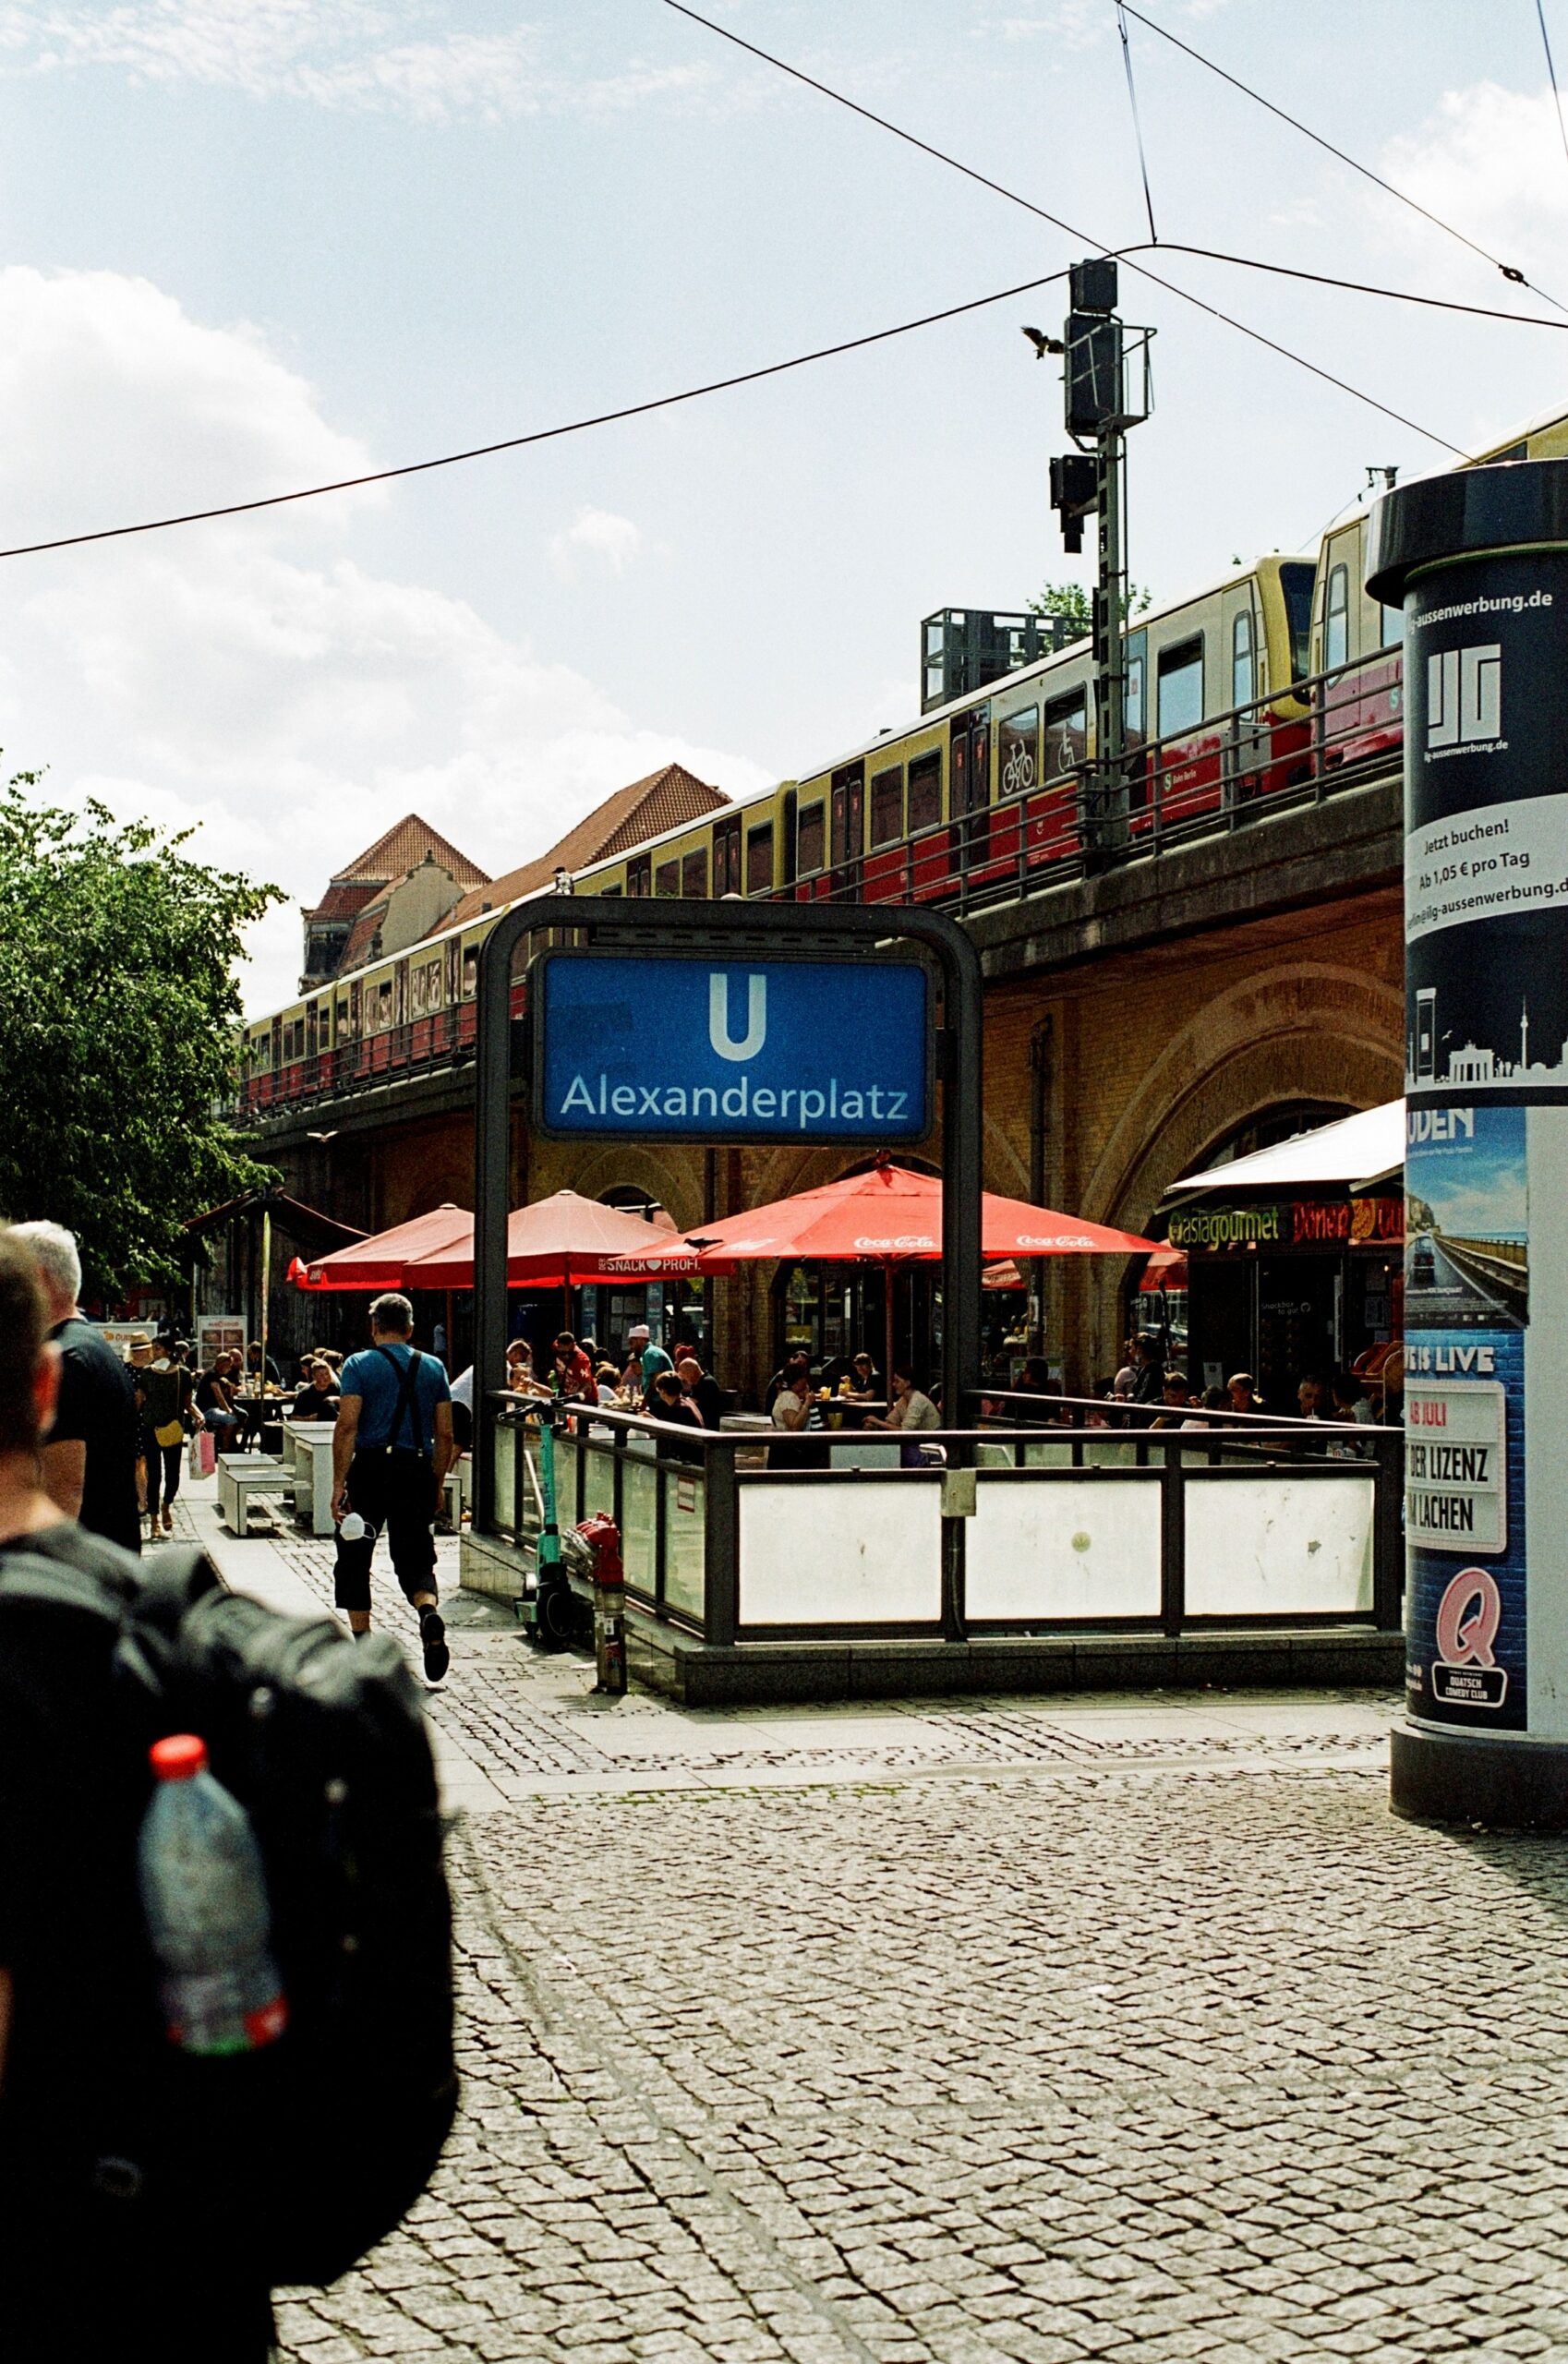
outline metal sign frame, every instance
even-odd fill
[[[528,1020],[534,1065],[530,1122],[540,1138],[563,1141],[644,1140],[664,1145],[709,1146],[719,1140],[730,1146],[765,1148],[789,1143],[856,1149],[875,1145],[911,1147],[929,1137],[935,1127],[935,1034],[930,963],[907,958],[876,964],[917,971],[923,982],[925,1043],[922,1083],[926,1120],[916,1133],[905,1124],[885,1133],[855,1135],[795,1126],[771,1133],[718,1133],[685,1120],[661,1122],[633,1135],[619,1128],[566,1128],[551,1124],[546,1111],[543,1026],[548,1006],[548,971],[554,962],[589,957],[607,960],[669,959],[708,963],[721,963],[728,956],[709,947],[699,955],[681,947],[635,948],[619,945],[599,954],[551,947],[530,963],[530,979],[537,981],[538,990],[531,991]],[[809,967],[828,959],[828,952],[797,947],[777,950],[752,946],[749,958]]]
[[[525,935],[576,939],[622,952],[740,959],[766,950],[777,958],[867,954],[901,942],[916,943],[935,957],[944,986],[943,1025],[932,1031],[942,1097],[941,1124],[944,1419],[959,1428],[980,1379],[983,983],[979,957],[969,935],[945,914],[920,907],[673,901],[551,896],[522,903],[499,917],[481,947],[478,964],[475,1204],[475,1529],[488,1533],[493,1516],[492,1395],[507,1342],[506,1225],[509,1210],[513,1083],[511,995],[513,953]]]

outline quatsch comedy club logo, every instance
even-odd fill
[[[1433,1697],[1449,1705],[1494,1709],[1502,1706],[1508,1685],[1507,1671],[1495,1664],[1494,1646],[1502,1617],[1502,1598],[1494,1576],[1485,1569],[1474,1565],[1459,1572],[1446,1586],[1437,1610],[1434,1634],[1437,1657],[1430,1670]]]

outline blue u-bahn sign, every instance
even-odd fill
[[[546,1134],[736,1142],[784,1139],[886,1144],[922,1140],[931,1131],[932,1044],[928,973],[916,960],[644,957],[590,952],[548,954],[534,970],[536,1122]]]

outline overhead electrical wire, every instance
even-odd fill
[[[1371,296],[1379,298],[1568,334],[1568,318],[1552,319],[1491,307],[1475,305],[1325,273],[1172,240],[1161,240],[1156,250],[1163,254],[1183,254],[1263,273],[1302,280],[1325,287]],[[1117,250],[1123,259],[1144,249],[1135,247]]]
[[[1159,240],[1154,216],[1128,31],[1122,0],[1117,0],[1116,14],[1128,98],[1135,137],[1146,212],[1152,244],[1157,247]]]
[[[30,556],[265,511],[424,474],[525,448],[677,406],[898,338],[1063,281],[1068,272],[1061,270],[885,328],[702,384],[537,430],[416,461],[285,491],[1,549],[0,560]],[[1153,241],[1104,250],[1152,282],[1465,460],[1471,456],[1426,428],[1133,260],[1141,252],[1175,253],[1389,300],[1568,334],[1568,320],[1552,320],[1414,293],[1178,242]],[[939,161],[1092,247],[1090,235],[744,40],[675,0],[667,4]]]
[[[1511,283],[1527,288],[1566,314],[1568,308],[1527,277],[1518,267],[1509,264],[1350,154],[1140,9],[1132,0],[1118,0],[1118,6],[1156,35],[1176,48],[1345,164],[1460,243],[1501,272]]]
[[[1128,248],[1116,249],[1080,227],[859,103],[679,0],[663,0],[663,5],[917,150],[1099,252],[1128,254]],[[1287,345],[1228,314],[1143,264],[1130,263],[1129,267],[1148,281],[1433,443],[1464,460],[1472,456],[1446,438],[1401,413]]]
[[[1067,278],[1064,268],[1018,284],[886,328],[690,388],[544,428],[437,456],[287,491],[0,549],[0,559],[23,557],[267,510],[422,474],[565,437],[694,401],[703,397],[798,369],[813,363],[858,350],[1012,299]]]
[[[1536,0],[1537,13],[1565,159],[1568,162],[1568,123],[1565,123],[1562,97],[1555,70],[1544,10],[1544,0]]]
[[[868,333],[693,387],[569,422],[422,460],[278,493],[0,549],[0,560],[35,555],[284,506],[448,467],[568,436],[685,404],[911,333],[1061,282],[1068,275],[1065,268],[1007,288]],[[1548,320],[1333,277],[1212,249],[1164,242],[1157,249],[1314,282],[1333,288],[1568,334],[1568,320]],[[1139,244],[1110,251],[1136,271],[1133,256],[1149,248]],[[1379,410],[1387,407],[1360,395]]]

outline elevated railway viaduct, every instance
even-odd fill
[[[1149,1232],[1169,1187],[1274,1111],[1369,1107],[1399,1092],[1403,1067],[1401,789],[1397,743],[1350,775],[1325,771],[1287,795],[1217,810],[1164,840],[1143,838],[1104,865],[1003,890],[961,916],[979,945],[986,978],[985,1152],[987,1186],[1129,1229]],[[416,1073],[327,1082],[315,1096],[259,1114],[258,1145],[294,1195],[345,1221],[378,1229],[443,1200],[473,1204],[471,1053],[459,1049]],[[681,1228],[833,1178],[849,1162],[838,1152],[569,1145],[531,1138],[521,1097],[514,1119],[513,1202],[561,1188],[659,1201]],[[1063,1257],[1042,1266],[1046,1347],[1072,1389],[1115,1367],[1126,1308],[1127,1267]],[[775,1274],[718,1286],[714,1360],[726,1378],[754,1389],[772,1369],[781,1330]],[[274,1299],[273,1334],[300,1345],[355,1314],[288,1294]]]

